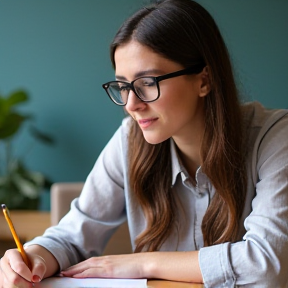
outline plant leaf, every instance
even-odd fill
[[[7,106],[6,99],[1,97],[0,95],[0,127],[5,120],[6,116],[9,112],[9,108]]]
[[[28,119],[31,117],[28,115],[22,115],[18,113],[10,113],[6,118],[3,123],[0,123],[0,139],[4,139],[9,137],[16,133],[20,127],[24,120]]]
[[[29,98],[27,93],[26,92],[22,90],[18,90],[10,94],[6,100],[6,104],[7,103],[9,108],[16,105],[20,103],[27,102]]]
[[[29,198],[35,198],[39,197],[39,196],[41,189],[38,184],[33,183],[33,182],[26,178],[22,177],[22,175],[18,174],[14,174],[13,179],[15,185],[20,193],[21,194]]]

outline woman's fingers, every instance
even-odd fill
[[[64,271],[63,271],[60,273],[64,275],[62,276],[72,277],[76,274],[82,273],[84,271],[88,269],[89,269],[89,267],[97,265],[97,261],[94,260],[94,257],[89,259],[72,266],[68,268]],[[92,261],[93,260],[95,261]]]
[[[25,280],[30,282],[32,277],[32,274],[30,270],[24,262],[21,256],[21,255],[17,249],[12,249],[7,251],[1,261],[2,262],[3,260],[3,266],[1,263],[1,266],[2,270],[5,275],[5,277],[13,283],[19,279],[17,278],[24,278]],[[20,275],[21,277],[18,276]]]
[[[107,267],[101,261],[97,261],[95,258],[93,262],[92,260],[91,262],[92,258],[89,258],[91,259],[79,263],[79,264],[72,266],[66,270],[61,272],[62,275],[68,277],[82,278],[97,277],[102,277],[104,278],[108,273],[104,271]],[[111,274],[110,277],[112,277]]]
[[[34,254],[30,255],[30,259],[32,260],[32,277],[31,281],[36,283],[41,281],[43,278],[46,271],[46,265],[45,261],[42,257],[38,255],[32,255]],[[29,253],[28,254],[29,256]]]
[[[44,259],[40,256],[27,253],[32,265],[32,271],[27,267],[17,249],[7,250],[0,263],[1,270],[0,271],[0,288],[16,288],[14,287],[23,288],[28,288],[33,287],[33,282],[40,282],[42,279],[46,271],[46,265]]]
[[[32,283],[27,281],[17,274],[11,267],[7,269],[6,266],[8,265],[9,267],[9,261],[3,257],[0,262],[0,288],[33,288]]]
[[[1,265],[1,258],[0,260],[0,288],[1,288],[5,287],[3,285],[3,278],[4,276],[2,272]]]
[[[73,275],[73,278],[89,278],[93,277],[110,278],[114,278],[111,276],[103,276],[108,274],[106,272],[105,274],[105,269],[101,268],[103,267],[99,267],[97,268],[89,268],[80,273],[78,273]],[[122,277],[118,277],[116,278],[120,278]]]
[[[99,257],[93,257],[80,263],[70,267],[66,270],[61,272],[62,275],[68,277],[82,278],[91,277],[114,278],[141,278],[142,276],[140,265],[139,263],[141,263],[135,254],[130,254],[128,255],[115,255]]]

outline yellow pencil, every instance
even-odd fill
[[[16,232],[10,216],[9,210],[5,204],[2,204],[1,206],[6,220],[15,242],[17,246],[17,248],[21,255],[25,264],[29,267],[30,271],[32,268],[31,264],[24,249]]]

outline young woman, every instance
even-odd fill
[[[0,287],[30,287],[30,280],[37,282],[60,271],[65,276],[76,277],[159,278],[179,281],[202,282],[208,287],[288,287],[288,140],[288,110],[265,110],[258,102],[240,105],[228,53],[219,31],[213,19],[203,7],[191,0],[167,0],[140,10],[124,23],[116,35],[111,47],[111,59],[115,68],[116,80],[103,85],[110,98],[118,105],[123,105],[131,117],[124,119],[121,126],[104,149],[87,179],[80,197],[74,200],[70,211],[58,225],[47,230],[43,236],[35,239],[26,245],[26,250],[33,265],[32,273],[24,264],[17,250],[9,250],[1,260]],[[99,257],[112,233],[124,220],[128,222],[134,254]]]

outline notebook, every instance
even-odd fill
[[[53,277],[42,280],[40,283],[35,283],[35,288],[85,288],[89,287],[98,288],[133,288],[147,288],[147,279],[120,279],[88,278],[80,279],[65,277]]]

